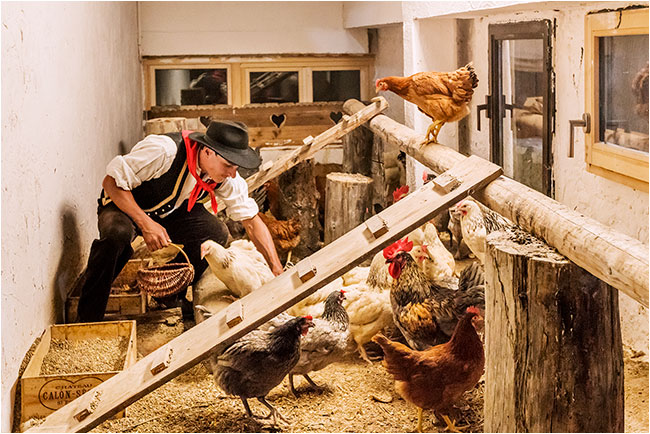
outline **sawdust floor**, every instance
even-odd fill
[[[246,417],[241,401],[237,398],[226,396],[217,387],[205,366],[201,363],[142,398],[127,408],[127,416],[121,419],[110,420],[95,428],[92,432],[412,432],[417,422],[417,410],[394,392],[393,381],[379,362],[369,364],[352,355],[348,360],[331,365],[311,375],[315,382],[326,387],[322,391],[312,390],[301,376],[295,379],[299,395],[297,399],[290,393],[286,379],[268,395],[268,399],[290,422],[276,427],[262,421],[252,420]],[[626,432],[648,432],[648,363],[627,359],[625,376],[626,402]],[[183,332],[184,326],[179,316],[161,323],[138,325],[138,350],[142,357]],[[466,393],[464,399],[458,403],[458,418],[461,425],[470,425],[466,432],[483,432],[483,394],[484,386],[481,382],[475,389]],[[425,411],[423,430],[430,432],[443,432],[444,428],[435,426],[432,413]],[[252,412],[257,415],[268,413],[266,407],[254,400],[250,400]]]

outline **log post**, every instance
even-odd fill
[[[179,132],[185,129],[187,129],[186,124],[186,118],[182,117],[170,117],[166,118],[156,118],[145,121],[145,135],[156,134],[162,134],[172,132]]]
[[[371,159],[373,143],[373,133],[367,128],[361,126],[346,134],[342,139],[343,151],[343,172],[348,173],[358,173],[367,176],[371,176]]]
[[[496,231],[488,236],[486,262],[486,331],[485,432],[622,432],[624,427],[623,364],[617,293],[613,288],[572,263],[542,242],[529,236],[520,237]]]
[[[328,244],[359,225],[369,217],[372,197],[372,179],[363,175],[332,172],[326,176],[325,218],[324,243]]]

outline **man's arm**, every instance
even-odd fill
[[[112,200],[116,206],[130,217],[142,232],[144,240],[147,246],[152,252],[167,246],[171,241],[164,227],[152,220],[137,204],[131,192],[118,187],[113,177],[107,175],[104,179],[102,185],[106,193]]]
[[[275,276],[279,275],[283,272],[283,268],[281,264],[270,233],[267,227],[257,214],[253,218],[244,220],[241,221],[249,237],[257,248],[265,258]]]

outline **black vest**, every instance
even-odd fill
[[[183,184],[186,182],[188,176],[192,176],[188,171],[186,150],[184,141],[180,132],[163,134],[173,139],[177,146],[177,152],[174,160],[169,170],[158,178],[146,181],[131,191],[137,204],[144,210],[147,215],[156,217],[173,209],[180,195]],[[100,206],[104,206],[112,201],[103,190],[98,201]],[[197,202],[207,198],[207,193],[203,190],[198,199]]]

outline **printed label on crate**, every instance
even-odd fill
[[[56,410],[62,407],[71,401],[79,397],[104,381],[96,377],[84,377],[74,381],[63,379],[54,379],[47,382],[43,385],[39,391],[39,401],[45,407],[52,410]]]

